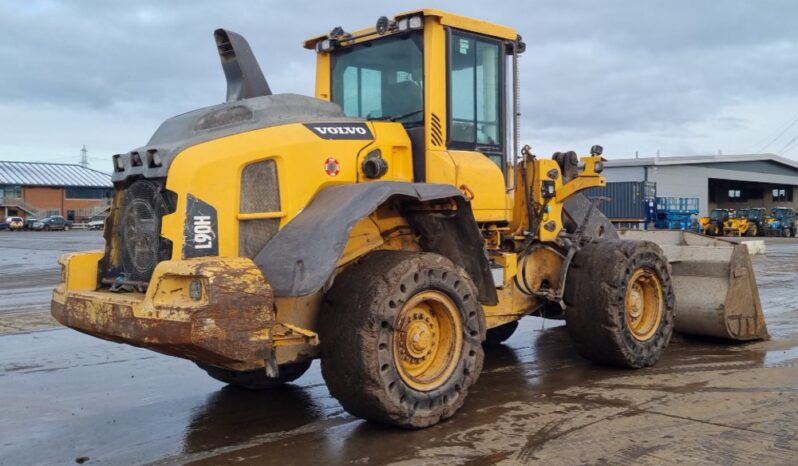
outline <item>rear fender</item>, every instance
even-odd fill
[[[481,236],[470,205],[461,192],[451,185],[383,181],[330,187],[321,191],[305,209],[280,230],[254,259],[279,297],[296,297],[310,295],[322,289],[334,272],[356,223],[387,202],[398,199],[410,224],[420,237],[420,245],[424,250],[441,254],[468,272],[479,289],[479,300],[484,304],[496,304],[498,300]],[[456,203],[457,210],[438,211],[422,208],[426,202],[450,200]]]

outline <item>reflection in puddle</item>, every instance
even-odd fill
[[[205,405],[196,410],[186,430],[184,452],[189,453],[213,449],[221,446],[242,443],[259,435],[280,432],[294,429],[322,417],[322,413],[310,395],[301,387],[288,384],[275,389],[260,391],[248,390],[232,386],[227,386],[210,395]]]

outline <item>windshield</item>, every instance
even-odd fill
[[[773,216],[777,218],[780,218],[790,213],[790,209],[784,208],[777,208],[773,210]]]
[[[747,209],[737,210],[735,217],[738,218],[747,218],[749,213],[749,212]]]
[[[397,35],[351,46],[341,47],[334,52],[332,59],[332,101],[340,105],[347,116],[372,119],[391,119],[405,123],[418,123],[423,121],[423,62],[422,35],[420,31],[407,34]]]
[[[710,218],[713,220],[719,220],[723,219],[724,215],[724,211],[715,209],[717,210],[713,210],[710,214]]]
[[[751,219],[757,220],[762,218],[762,210],[758,209],[754,209],[749,211],[748,218]]]

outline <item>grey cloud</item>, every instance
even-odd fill
[[[429,2],[434,6],[516,27],[530,47],[522,60],[524,135],[544,151],[592,141],[610,141],[609,154],[627,155],[638,149],[650,153],[654,150],[696,152],[711,150],[723,142],[725,152],[746,152],[767,136],[761,128],[782,126],[781,114],[763,109],[742,115],[734,112],[759,101],[774,110],[795,97],[794,84],[798,75],[798,30],[794,27],[798,4],[790,1],[551,1],[486,3],[474,1]],[[281,2],[144,1],[119,3],[100,1],[67,2],[0,3],[0,27],[9,45],[0,50],[0,101],[8,111],[21,112],[20,118],[0,117],[14,133],[9,142],[0,141],[0,158],[47,157],[58,143],[72,146],[79,137],[97,156],[134,147],[167,116],[223,100],[225,86],[210,32],[224,26],[247,36],[275,92],[313,93],[314,53],[301,48],[301,41],[340,25],[351,30],[373,23],[377,17],[425,5],[417,0],[399,5],[365,1],[318,3]],[[57,109],[56,114],[85,124],[78,137],[58,127],[41,128],[22,123],[40,119],[45,109]],[[129,121],[137,127],[128,129],[121,121]]]

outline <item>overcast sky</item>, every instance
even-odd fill
[[[301,48],[302,41],[339,25],[350,31],[373,24],[378,17],[423,6],[436,7],[512,26],[523,35],[528,48],[521,60],[523,140],[543,156],[566,148],[585,153],[592,144],[602,144],[609,159],[633,156],[710,154],[721,150],[726,154],[768,151],[798,159],[798,1],[663,1],[400,1],[390,2],[343,0],[332,2],[266,1],[0,1],[0,67],[0,160],[78,162],[82,144],[88,147],[91,167],[109,171],[111,154],[142,146],[164,118],[225,100],[225,83],[212,38],[212,30],[223,26],[247,37],[274,91],[313,94],[315,53]]]

